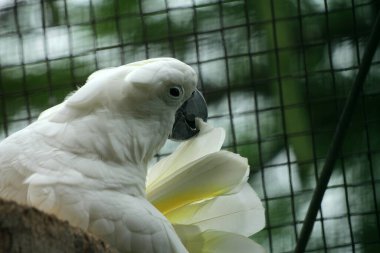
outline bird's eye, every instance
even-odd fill
[[[183,91],[181,87],[177,86],[172,86],[174,87],[170,87],[169,92],[170,96],[176,98],[180,97],[182,95]]]

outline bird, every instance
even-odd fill
[[[23,129],[9,136],[0,143],[0,198],[16,201],[17,203],[34,207],[46,213],[51,214],[102,239],[120,252],[136,252],[157,253],[188,252],[170,221],[146,197],[146,179],[149,162],[169,138],[179,141],[184,141],[197,135],[199,131],[194,121],[199,118],[207,121],[207,106],[203,97],[197,87],[197,74],[190,66],[174,58],[153,58],[120,66],[98,70],[89,76],[85,84],[67,97],[63,102],[42,112],[36,121]]]

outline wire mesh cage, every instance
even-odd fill
[[[380,1],[360,0],[187,0],[181,1],[166,0],[0,0],[0,140],[34,121],[41,111],[58,103],[71,91],[82,85],[90,73],[98,69],[120,65],[148,58],[168,56],[177,58],[192,66],[199,75],[199,86],[208,103],[211,124],[225,128],[227,133],[224,148],[247,157],[251,168],[250,182],[262,200],[266,210],[266,228],[252,238],[271,252],[293,252],[300,235],[306,213],[351,87],[357,75],[376,15],[380,7]],[[335,157],[336,161],[305,252],[380,252],[380,215],[379,211],[380,191],[380,113],[380,51],[374,55],[363,89],[355,94],[358,99],[341,148]],[[172,151],[175,145],[168,142],[159,155],[166,155]]]

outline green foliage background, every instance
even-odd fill
[[[70,91],[83,84],[88,75],[99,68],[114,66],[152,57],[173,56],[195,67],[200,76],[199,85],[209,105],[211,124],[227,129],[225,148],[248,157],[252,170],[250,181],[265,205],[267,214],[267,228],[252,237],[271,252],[291,252],[294,248],[318,174],[322,166],[344,101],[355,76],[375,16],[380,6],[380,1],[360,0],[232,0],[227,1],[203,0],[147,0],[143,1],[131,0],[44,0],[1,0],[0,9],[0,138],[4,138],[33,121],[41,111],[61,101]],[[308,247],[308,252],[380,252],[380,215],[379,211],[380,191],[380,136],[379,131],[380,121],[380,52],[377,52],[327,192]],[[169,143],[162,151],[163,156],[171,151],[175,145]]]

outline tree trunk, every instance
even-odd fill
[[[0,199],[0,253],[11,253],[15,252],[20,253],[52,253],[56,252],[65,253],[80,253],[84,252],[89,253],[104,253],[115,252],[107,245],[102,241],[88,234],[77,228],[72,227],[66,222],[59,220],[55,217],[44,213],[34,208],[23,206],[14,202],[6,201]]]

